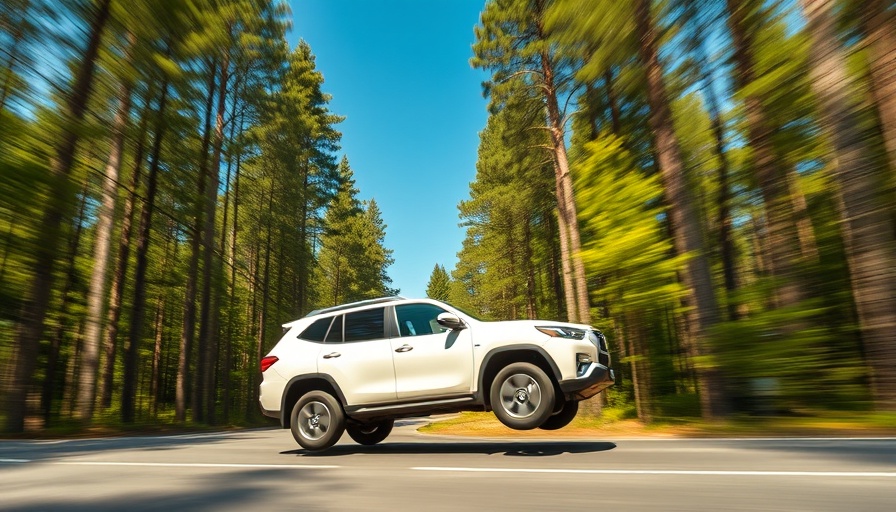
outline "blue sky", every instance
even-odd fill
[[[394,285],[405,296],[422,298],[435,263],[452,270],[465,233],[459,226],[457,204],[469,195],[469,183],[474,179],[479,134],[487,120],[486,101],[482,98],[481,83],[488,75],[469,66],[473,33],[483,4],[482,0],[292,0],[293,27],[288,40],[293,47],[301,38],[309,43],[316,58],[316,66],[325,75],[324,91],[332,95],[330,110],[347,118],[337,128],[343,133],[341,153],[347,155],[362,199],[376,199],[387,227],[386,246],[394,251],[395,263],[388,269]]]

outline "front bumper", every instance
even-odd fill
[[[593,361],[585,370],[580,377],[561,381],[559,383],[560,388],[566,396],[572,399],[585,400],[597,394],[615,383],[615,377],[613,369]]]

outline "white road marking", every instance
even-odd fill
[[[216,463],[162,463],[140,462],[115,462],[93,461],[47,461],[48,464],[61,465],[106,466],[127,466],[150,467],[217,468],[240,468],[263,469],[334,469],[342,467],[335,465],[307,465],[267,464],[238,464]]]
[[[828,441],[835,442],[849,441],[847,442],[882,441],[895,441],[896,437],[623,437],[615,438],[610,437],[597,440],[603,442],[625,441],[674,442],[683,442],[693,441],[697,442],[758,441],[766,441],[794,443]],[[588,440],[580,438],[564,438],[563,442],[594,442],[595,440]],[[537,441],[537,437],[529,440]]]
[[[136,440],[140,441],[151,440],[164,440],[175,439],[177,440],[194,438],[199,439],[211,437],[226,437],[243,435],[278,430],[271,428],[253,428],[243,430],[203,432],[149,436],[91,437],[63,439],[22,440],[17,442],[28,444],[43,445],[48,445],[70,443],[85,443]]]
[[[0,463],[23,463],[32,462],[28,459],[20,459],[4,458],[0,458]]]
[[[649,475],[695,475],[726,476],[786,476],[809,477],[875,477],[896,478],[896,472],[857,472],[791,471],[769,471],[707,470],[636,470],[614,469],[549,469],[527,468],[483,468],[461,467],[412,467],[411,470],[428,471],[460,472],[501,473],[588,474]]]

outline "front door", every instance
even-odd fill
[[[426,303],[403,304],[394,308],[400,336],[391,339],[398,400],[467,394],[472,391],[473,373],[473,350],[470,329],[448,330],[440,326],[436,321],[437,316],[447,311],[435,305]]]

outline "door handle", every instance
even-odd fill
[[[402,346],[396,349],[395,348],[395,352],[403,353],[406,352],[413,350],[413,347],[409,345],[406,344]]]
[[[337,358],[341,356],[342,355],[338,352],[332,352],[323,356],[324,359]]]

